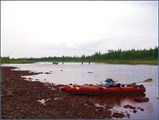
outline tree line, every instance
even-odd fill
[[[140,60],[145,59],[158,59],[158,47],[156,47],[153,49],[151,48],[147,50],[146,49],[140,50],[134,50],[136,49],[128,50],[120,50],[122,49],[114,50],[109,50],[108,53],[102,54],[100,52],[96,52],[92,57],[93,58],[96,60],[116,60],[114,59],[123,60],[129,60],[142,59]]]
[[[114,50],[108,50],[108,52],[103,54],[100,52],[96,52],[92,55],[88,56],[83,55],[79,57],[80,56],[60,56],[62,57],[53,56],[37,58],[32,57],[30,58],[10,58],[9,56],[5,57],[1,57],[1,63],[6,62],[6,63],[11,61],[14,62],[47,62],[45,61],[51,62],[55,62],[53,61],[60,62],[104,62],[118,60],[122,61],[123,60],[158,60],[158,47],[153,48],[140,50],[130,49],[132,50],[120,50],[122,49]]]

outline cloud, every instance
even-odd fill
[[[79,56],[83,54],[90,55],[97,51],[106,52],[110,49],[133,49],[131,48],[140,49],[154,47],[158,45],[158,19],[157,2],[135,1],[39,1],[2,1],[2,10],[1,14],[2,18],[2,56],[8,55],[14,57],[26,57],[30,56],[34,57],[51,56],[60,56],[64,55],[71,56],[77,55]]]

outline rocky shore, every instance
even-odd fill
[[[137,107],[129,105],[126,105],[122,107],[125,108],[125,112],[118,111],[112,110],[113,106],[113,105],[108,103],[109,99],[104,97],[90,96],[85,96],[73,95],[65,93],[59,90],[60,85],[56,85],[49,83],[43,83],[39,81],[26,80],[23,76],[29,75],[42,74],[40,73],[35,73],[30,71],[26,71],[14,70],[16,68],[10,67],[1,67],[1,111],[1,115],[2,119],[53,119],[100,119],[123,118],[127,118],[131,117],[128,111],[128,109],[132,109],[135,113],[138,111],[144,111],[144,109],[142,108]],[[117,99],[119,98],[114,98]]]

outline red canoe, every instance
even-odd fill
[[[92,86],[74,86],[70,85],[68,86],[64,86],[60,88],[61,90],[62,91],[63,91],[74,94],[89,95],[108,95],[119,94],[123,95],[122,94],[126,95],[124,94],[135,94],[144,93],[146,90],[144,86],[130,87],[109,87],[111,88],[101,87],[103,88]]]

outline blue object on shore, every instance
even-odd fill
[[[112,78],[108,78],[104,81],[108,83],[114,82],[113,81],[113,79]]]

